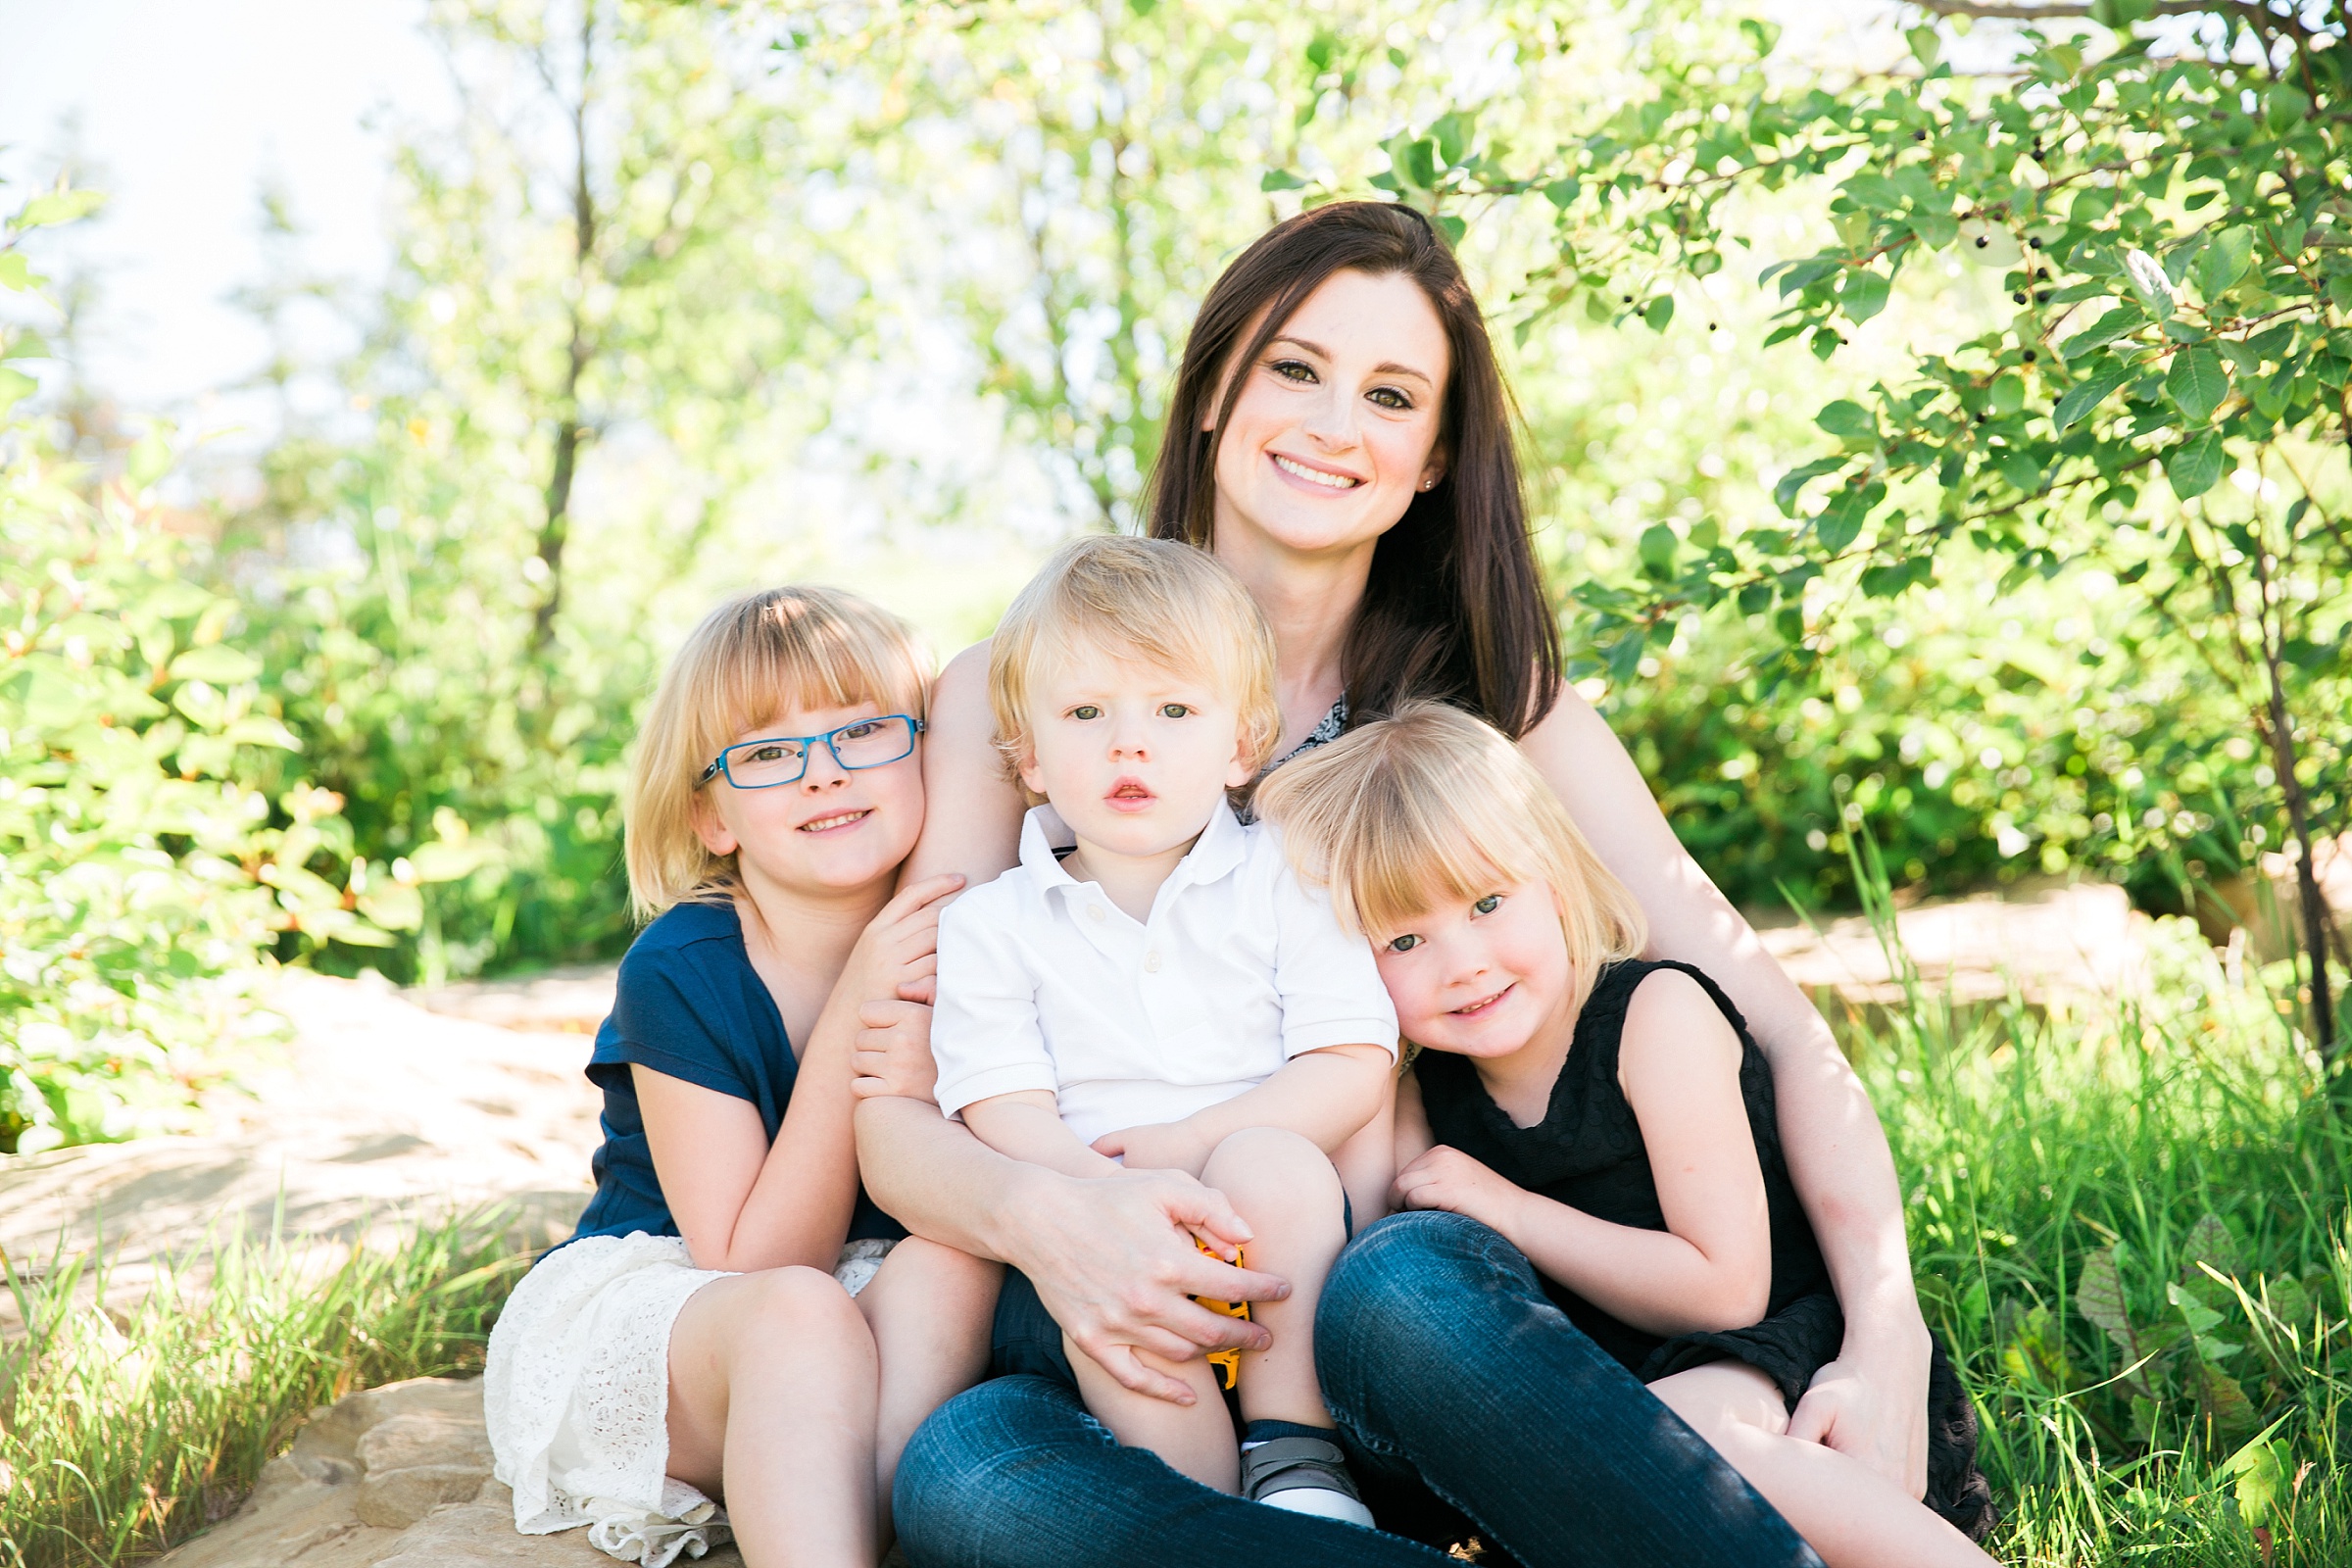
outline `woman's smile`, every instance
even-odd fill
[[[1340,471],[1308,465],[1302,461],[1279,454],[1270,454],[1273,465],[1281,471],[1298,481],[1313,487],[1326,490],[1345,491],[1356,488],[1364,482],[1361,478]]]

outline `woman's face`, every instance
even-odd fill
[[[1441,475],[1446,455],[1439,450],[1440,416],[1451,365],[1444,323],[1424,292],[1408,275],[1342,270],[1315,289],[1252,363],[1228,369],[1242,384],[1216,458],[1214,532],[1216,554],[1236,564],[1264,554],[1328,555],[1368,547],[1401,517],[1415,493]]]

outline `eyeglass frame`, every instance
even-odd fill
[[[735,743],[723,749],[702,772],[695,786],[698,790],[723,775],[730,787],[744,791],[792,786],[804,780],[813,746],[821,743],[844,772],[890,765],[912,755],[915,740],[927,730],[924,720],[903,712],[865,716],[821,734],[796,737],[772,736]],[[741,748],[780,743],[799,744],[812,749],[802,752],[803,767],[794,777],[765,784],[742,785],[735,781],[725,763],[728,754]],[[851,728],[892,719],[905,720],[908,726],[908,749],[886,761],[852,764],[843,760],[834,739]]]

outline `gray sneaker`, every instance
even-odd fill
[[[1241,1492],[1247,1498],[1283,1509],[1373,1527],[1373,1518],[1360,1499],[1337,1444],[1318,1438],[1289,1435],[1246,1448],[1241,1455]]]

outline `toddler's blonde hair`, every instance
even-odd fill
[[[1143,662],[1205,683],[1233,699],[1240,713],[1242,749],[1253,771],[1265,766],[1279,741],[1283,721],[1274,689],[1274,647],[1271,629],[1239,578],[1204,551],[1173,541],[1087,534],[1064,544],[1009,606],[991,642],[989,685],[997,747],[1011,777],[1032,749],[1029,706],[1034,688],[1064,662],[1089,653]]]
[[[633,910],[642,922],[682,902],[724,902],[740,892],[735,856],[713,856],[694,830],[694,802],[703,768],[745,732],[792,710],[848,707],[869,702],[919,719],[924,716],[931,669],[927,655],[906,623],[858,596],[830,588],[795,585],[747,594],[718,606],[695,628],[669,663],[643,721],[627,798],[625,855]]]
[[[1571,965],[1574,1004],[1579,1009],[1601,966],[1640,955],[1646,943],[1645,917],[1630,891],[1599,860],[1544,777],[1507,737],[1479,719],[1449,706],[1421,700],[1282,766],[1258,788],[1254,808],[1283,832],[1287,851],[1301,876],[1328,887],[1341,920],[1368,937],[1403,928],[1431,909],[1483,897],[1504,883],[1544,883],[1555,896]]]

